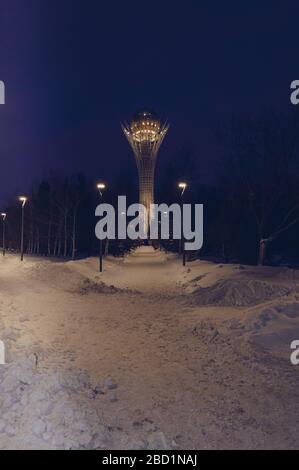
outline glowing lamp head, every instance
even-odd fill
[[[181,195],[182,197],[187,187],[187,183],[185,182],[179,182],[178,185],[178,187],[181,191]]]
[[[22,204],[23,208],[24,207],[26,203],[28,198],[25,196],[21,196],[20,195],[19,200]]]
[[[103,191],[106,189],[106,185],[103,183],[98,183],[97,186],[97,190],[98,188],[101,198],[103,194]]]
[[[6,213],[2,212],[1,215],[1,216],[4,221],[7,215]]]

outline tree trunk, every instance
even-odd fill
[[[38,228],[36,231],[36,254],[40,255],[40,233]]]
[[[74,210],[73,221],[72,239],[72,260],[76,259],[75,258],[76,250],[76,213]]]
[[[66,257],[67,255],[67,215],[65,212],[64,219],[64,249],[63,256]]]
[[[263,265],[265,260],[266,255],[267,241],[266,239],[261,239],[259,243],[259,252],[258,261],[258,265]]]
[[[51,224],[52,226],[51,218],[48,225],[47,245],[47,253],[49,257],[51,254],[51,227],[52,229]]]
[[[54,245],[53,252],[54,256],[60,256],[61,238],[62,219],[59,219],[58,224],[55,235]]]

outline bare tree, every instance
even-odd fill
[[[287,115],[271,113],[254,120],[249,118],[233,119],[224,134],[224,146],[226,154],[223,163],[222,174],[227,180],[239,199],[247,201],[247,208],[251,211],[256,227],[258,238],[258,264],[264,263],[269,243],[296,223],[299,219],[298,167],[297,162],[299,143],[299,121],[297,116],[293,113]]]

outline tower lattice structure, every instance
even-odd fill
[[[155,168],[158,151],[168,130],[169,126],[166,122],[162,123],[156,114],[147,110],[143,110],[136,113],[130,124],[122,124],[123,131],[134,153],[135,159],[137,166],[139,178],[139,203],[144,205],[147,209],[148,219],[146,222],[149,223],[152,216],[150,208],[154,201],[154,182]]]

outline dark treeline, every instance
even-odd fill
[[[68,178],[60,175],[54,175],[44,180],[35,188],[27,194],[28,198],[25,208],[25,249],[27,253],[54,256],[74,257],[79,252],[90,254],[93,248],[93,231],[91,215],[93,208],[96,204],[88,187],[87,180],[80,174],[75,177]],[[6,225],[6,247],[13,250],[18,249],[20,242],[21,218],[20,220],[21,206],[18,202],[17,197],[13,197],[6,209],[7,214]]]
[[[171,201],[175,200],[177,189],[173,182],[177,182],[180,178],[190,182],[190,188],[186,191],[185,202],[200,202],[204,204],[204,245],[199,256],[207,256],[225,262],[239,262],[251,264],[278,264],[297,265],[299,261],[298,241],[299,237],[299,114],[293,111],[289,113],[265,113],[257,118],[245,117],[233,118],[215,134],[219,145],[220,157],[218,162],[216,184],[206,186],[199,176],[195,174],[195,159],[190,151],[186,150],[175,158],[170,168],[164,185],[167,189],[161,200]]]
[[[285,113],[268,113],[254,119],[250,117],[234,118],[216,134],[220,149],[220,155],[215,184],[207,185],[201,180],[197,157],[187,148],[174,155],[170,165],[162,175],[157,175],[157,202],[173,203],[179,201],[178,180],[186,180],[188,187],[185,194],[185,203],[204,203],[204,245],[198,256],[207,256],[224,262],[261,263],[297,265],[299,261],[298,239],[299,235],[299,118],[297,112]],[[94,234],[96,219],[94,214],[95,208],[100,201],[95,182],[82,175],[66,176],[52,174],[29,192],[25,212],[25,249],[27,253],[49,256],[68,257],[89,256],[98,252],[98,242]],[[116,205],[118,195],[127,195],[128,204],[137,201],[137,174],[131,165],[127,171],[123,171],[113,184],[109,184],[104,194],[105,201]],[[6,245],[11,250],[18,250],[20,245],[21,206],[14,196],[6,208]],[[132,243],[115,241],[106,244],[104,251],[119,254],[129,249]],[[170,249],[177,249],[178,243],[170,244]]]

